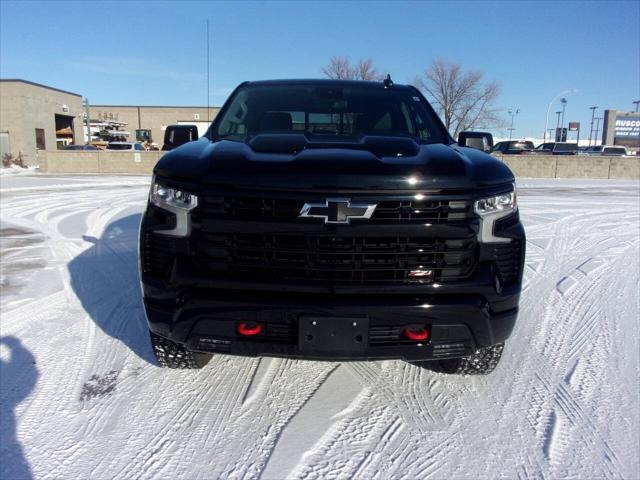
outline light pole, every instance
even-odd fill
[[[592,115],[590,127],[589,142],[589,146],[591,146],[592,139],[593,127],[595,111],[598,107],[596,106],[592,106],[588,108],[592,111]]]
[[[560,97],[567,94],[574,93],[578,90],[572,89],[570,90],[566,90],[561,92],[554,97],[550,102],[547,109],[546,114],[544,137],[543,141],[547,142],[546,141],[546,135],[548,127],[548,123],[550,110],[553,103]]]
[[[90,117],[89,102],[88,98],[85,98],[83,102],[85,109],[86,120],[87,132],[87,136],[85,144],[90,146],[91,142],[91,138],[90,121]]]
[[[560,116],[562,112],[560,111],[556,111],[555,113],[557,116],[557,124],[555,132],[555,137],[554,141],[559,141],[558,138],[558,134],[560,126]]]
[[[562,104],[562,116],[560,124],[560,140],[562,141],[566,141],[566,136],[563,136],[564,123],[564,119],[567,101],[565,97],[560,100]]]
[[[511,117],[511,124],[509,129],[510,133],[509,140],[513,139],[512,138],[512,134],[514,130],[513,123],[514,125],[514,118],[519,114],[520,110],[517,108],[514,113],[513,109],[509,108],[508,113]]]
[[[638,112],[639,110],[640,100],[636,100],[638,101],[631,102],[635,105],[635,112]]]
[[[604,117],[597,117],[595,118],[596,122],[596,126],[595,133],[594,143],[597,144],[597,140],[599,131],[600,120],[604,119],[602,118]],[[602,145],[602,142],[601,143]]]

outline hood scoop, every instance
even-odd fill
[[[308,137],[303,134],[260,134],[252,137],[248,144],[254,152],[263,153],[281,153],[296,154],[304,150],[319,149],[340,149],[368,151],[377,157],[412,157],[418,154],[419,146],[417,142],[411,138],[383,136],[365,136],[355,139],[343,139]]]

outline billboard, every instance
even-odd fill
[[[580,129],[580,123],[578,122],[569,122],[569,131],[579,131]]]
[[[640,139],[640,115],[617,115],[615,120],[614,135],[614,139]]]

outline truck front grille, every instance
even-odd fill
[[[327,196],[308,199],[284,198],[269,198],[245,196],[206,196],[201,198],[197,213],[209,218],[230,219],[238,219],[252,221],[272,220],[281,221],[295,221],[304,204],[309,201],[322,202]],[[387,201],[377,201],[373,198],[367,200],[378,205],[369,222],[375,224],[401,224],[422,223],[441,224],[462,222],[473,216],[470,202],[466,201],[433,200],[429,199],[418,199]]]
[[[472,272],[475,262],[475,239],[441,239],[422,237],[391,236],[387,237],[351,237],[311,234],[208,234],[199,232],[195,241],[195,263],[202,271],[223,273],[228,278],[240,278],[244,280],[280,280],[343,283],[370,283],[374,282],[395,283],[460,280],[468,277]],[[434,272],[431,276],[411,277],[410,272],[418,270]]]

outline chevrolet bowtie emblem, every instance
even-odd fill
[[[308,218],[323,218],[325,223],[342,224],[349,224],[352,219],[370,219],[377,205],[378,204],[358,203],[352,203],[350,199],[344,198],[329,198],[323,203],[305,203],[298,216]]]

